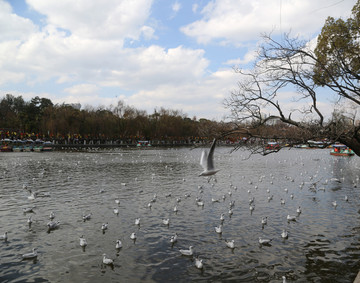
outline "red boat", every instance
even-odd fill
[[[346,145],[342,144],[334,144],[330,153],[331,155],[340,156],[353,156],[354,154],[354,152],[349,148]]]
[[[266,150],[278,150],[280,149],[280,145],[276,142],[268,142],[266,146],[265,147]]]

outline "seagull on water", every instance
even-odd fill
[[[175,234],[170,237],[170,243],[175,244],[173,243],[177,242],[177,236],[178,236],[176,232]]]
[[[300,205],[297,209],[297,214],[301,214],[302,211]]]
[[[225,219],[225,215],[223,212],[220,217],[220,221],[223,222]]]
[[[195,258],[195,265],[198,269],[202,269],[203,267],[203,260],[198,258]]]
[[[101,227],[101,228],[103,231],[103,232],[108,229],[108,223],[103,223]]]
[[[119,209],[118,208],[114,208],[113,210],[114,214],[118,215],[119,213]]]
[[[296,216],[291,215],[287,215],[287,220],[290,221],[296,221]]]
[[[47,223],[48,229],[49,230],[53,230],[57,228],[58,228],[59,224],[60,226],[60,221],[51,221]]]
[[[55,213],[52,211],[51,211],[49,216],[50,220],[53,220],[55,217]]]
[[[162,222],[164,225],[169,225],[169,221],[170,221],[168,217],[167,219],[163,219]]]
[[[204,171],[199,174],[199,176],[210,176],[215,174],[220,170],[218,170],[214,168],[213,155],[216,143],[216,138],[214,138],[209,153],[207,153],[207,150],[203,150],[200,161],[201,166],[203,167]]]
[[[26,213],[35,212],[32,210],[36,207],[29,207],[27,208],[23,208],[23,212]]]
[[[197,205],[200,206],[204,206],[204,202],[200,199],[197,200]]]
[[[134,232],[130,235],[130,239],[135,240],[136,240],[137,237],[135,232]]]
[[[121,240],[117,240],[116,243],[116,244],[115,248],[118,249],[122,248],[122,244]]]
[[[86,247],[87,246],[87,242],[83,235],[79,238],[80,242],[80,246],[82,247]]]
[[[37,193],[36,192],[32,192],[30,189],[30,195],[28,197],[29,200],[35,200],[36,196],[37,198]]]
[[[235,200],[231,201],[229,204],[229,208],[233,208],[235,205]]]
[[[271,243],[272,239],[268,239],[259,237],[259,244],[264,245],[262,244],[266,245],[269,245]]]
[[[90,213],[86,215],[84,213],[83,218],[83,220],[84,222],[91,219],[91,217],[92,213]]]
[[[337,203],[336,200],[332,202],[332,205],[336,208],[337,207]]]
[[[33,221],[32,218],[32,216],[29,216],[27,222],[29,226],[30,227]]]
[[[22,257],[24,259],[33,259],[37,257],[37,249],[35,248],[33,248],[33,251],[29,253],[23,254]]]
[[[222,232],[222,224],[220,224],[220,225],[215,227],[215,232],[219,234],[223,233]]]
[[[226,246],[231,249],[234,249],[235,247],[234,240],[225,240]]]
[[[188,250],[182,249],[179,250],[182,255],[188,256],[192,256],[194,251],[192,245],[191,247],[190,245]]]
[[[115,202],[118,206],[120,204],[120,200],[119,199],[115,199]]]
[[[140,225],[140,218],[136,218],[135,221],[135,225]]]
[[[178,211],[178,209],[176,205],[173,210],[176,214]]]
[[[109,258],[106,257],[106,254],[103,254],[103,263],[107,265],[113,265],[113,260]]]
[[[281,234],[281,236],[283,239],[287,239],[288,237],[288,233],[284,228]]]
[[[5,233],[2,235],[0,235],[0,240],[4,240],[6,242],[8,238],[8,234],[7,236],[8,232],[6,230]]]
[[[156,192],[150,202],[156,202],[157,196]]]
[[[263,226],[267,224],[267,217],[262,217],[261,223]]]

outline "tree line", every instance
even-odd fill
[[[40,139],[54,141],[58,143],[82,143],[86,141],[95,140],[103,142],[110,141],[129,143],[135,143],[140,140],[146,140],[164,142],[183,142],[190,143],[210,140],[215,137],[229,143],[234,143],[238,146],[247,146],[255,152],[264,154],[264,144],[268,141],[277,141],[281,144],[303,144],[315,137],[300,128],[283,122],[279,119],[273,123],[254,126],[254,122],[234,122],[216,121],[205,119],[190,118],[179,110],[157,109],[151,114],[127,105],[121,100],[114,106],[93,108],[88,106],[84,109],[80,109],[80,105],[62,104],[55,104],[49,99],[36,96],[29,101],[25,101],[20,95],[16,97],[7,93],[0,101],[0,138],[21,139]]]
[[[132,140],[144,139],[149,140],[197,140],[205,138],[215,131],[226,131],[229,126],[224,123],[202,119],[190,118],[179,110],[171,110],[163,108],[157,109],[151,114],[127,105],[121,100],[114,106],[93,108],[88,105],[85,110],[70,104],[54,104],[50,99],[37,96],[26,102],[20,95],[16,97],[11,94],[6,94],[0,101],[0,128],[2,137],[19,138],[31,138],[54,139],[60,140],[73,139]]]

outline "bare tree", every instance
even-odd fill
[[[352,148],[356,154],[360,156],[360,125],[356,118],[357,110],[360,105],[360,96],[359,73],[360,65],[359,28],[360,6],[359,1],[354,7],[352,17],[346,22],[328,18],[314,49],[312,42],[301,41],[297,38],[292,38],[287,34],[280,40],[276,40],[270,35],[263,35],[263,43],[259,48],[256,62],[251,70],[246,70],[235,68],[240,77],[237,90],[233,91],[225,101],[225,106],[231,110],[233,120],[235,125],[234,131],[247,131],[251,137],[255,131],[257,137],[270,138],[262,132],[257,130],[276,121],[287,124],[301,131],[301,138],[293,139],[294,143],[301,142],[305,139],[324,139],[341,142]],[[319,105],[321,93],[334,97],[332,113],[330,117],[326,117],[324,112]]]

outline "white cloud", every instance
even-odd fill
[[[79,96],[86,94],[96,94],[99,90],[99,89],[96,85],[90,84],[82,84],[78,85],[75,85],[69,88],[64,89],[64,91],[73,95],[81,95]]]
[[[134,89],[140,86],[145,89],[152,88],[158,85],[165,84],[169,84],[178,85],[186,82],[200,80],[204,74],[209,62],[203,56],[205,51],[199,50],[188,49],[181,46],[166,50],[159,46],[151,46],[147,48],[129,49],[124,50],[119,54],[118,65],[103,79],[102,83],[108,86],[120,86],[129,89]]]
[[[204,117],[210,119],[215,119],[219,120],[226,116],[227,111],[223,106],[223,100],[229,93],[231,87],[236,87],[236,83],[237,75],[230,69],[223,70],[220,70],[212,74],[198,83],[190,83],[166,85],[164,84],[148,90],[144,90],[137,92],[124,100],[128,105],[133,105],[137,108],[146,110],[150,113],[152,113],[154,109],[160,106],[167,108],[181,110],[190,117],[195,116],[199,118]]]
[[[30,0],[31,5],[40,11],[49,15],[49,21],[53,24],[48,24],[41,30],[29,34],[27,41],[0,42],[0,66],[6,66],[6,71],[0,67],[1,78],[0,85],[12,81],[19,81],[23,79],[28,83],[33,85],[50,80],[54,80],[58,83],[73,83],[77,84],[88,83],[95,83],[99,86],[118,86],[128,90],[133,90],[141,88],[147,89],[164,83],[177,85],[189,81],[199,81],[204,75],[209,64],[208,60],[204,58],[204,49],[191,49],[180,46],[168,49],[155,45],[147,47],[131,48],[124,48],[121,40],[105,40],[101,38],[85,38],[75,32],[70,34],[56,27],[62,26],[61,20],[67,13],[58,13],[53,16],[53,10],[60,9],[59,5],[64,5],[56,2],[55,7],[50,5],[50,1]],[[141,33],[152,38],[154,31],[151,27],[142,25],[138,27]],[[70,15],[74,13],[70,11]]]
[[[155,31],[152,27],[148,26],[144,26],[141,28],[141,32],[144,38],[144,39],[149,40],[153,38],[157,38],[158,37],[154,36]]]
[[[355,1],[344,1],[334,6],[329,5],[327,0],[312,1],[308,0],[292,0],[276,2],[265,0],[242,1],[234,0],[215,0],[208,3],[201,12],[203,16],[202,18],[181,28],[181,31],[188,36],[196,38],[199,43],[206,44],[213,41],[219,41],[223,44],[231,44],[236,45],[241,44],[247,41],[258,40],[260,35],[263,33],[273,32],[278,34],[291,31],[295,34],[300,34],[306,37],[312,37],[323,25],[325,20],[328,16],[332,16],[336,17],[349,15]]]
[[[245,64],[245,65],[249,63],[254,61],[255,60],[257,56],[257,51],[253,49],[252,49],[245,54],[243,58],[239,58],[228,60],[229,61],[225,62],[225,65],[236,66]]]
[[[72,34],[81,37],[95,39],[122,40],[125,38],[139,39],[141,34],[142,28],[149,16],[153,0],[134,0],[130,1],[124,0],[115,0],[99,1],[79,0],[75,1],[69,0],[54,1],[42,0],[26,0],[32,9],[46,16],[47,23],[54,26],[68,31]]]
[[[36,31],[35,25],[28,19],[23,18],[14,14],[10,5],[2,0],[0,0],[0,42],[15,40],[26,40],[29,34]]]
[[[177,13],[178,12],[179,12],[181,8],[181,4],[177,1],[172,5],[172,8],[173,12]]]

